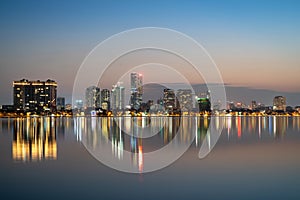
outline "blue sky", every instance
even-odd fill
[[[247,1],[230,0],[226,1],[99,1],[45,1],[0,1],[0,49],[1,83],[0,87],[1,97],[0,103],[10,103],[12,92],[12,81],[25,77],[31,79],[39,79],[54,78],[60,85],[58,94],[67,96],[71,94],[73,81],[77,70],[84,58],[95,45],[112,35],[125,30],[138,27],[153,26],[169,28],[182,32],[194,38],[206,48],[217,64],[225,82],[237,86],[243,86],[276,90],[287,92],[300,92],[300,80],[297,76],[300,72],[300,1],[257,1],[253,0]]]

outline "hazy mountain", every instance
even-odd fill
[[[258,103],[262,103],[266,105],[272,105],[273,99],[276,96],[281,95],[287,97],[287,104],[293,106],[300,105],[300,93],[294,93],[274,91],[265,89],[259,89],[244,87],[239,87],[228,85],[225,86],[227,100],[229,101],[240,102],[244,103],[248,105],[251,104],[251,101],[254,100]],[[143,99],[145,100],[152,99],[156,100],[163,97],[163,89],[166,88],[162,85],[156,84],[149,84],[144,86],[144,94]],[[207,88],[205,84],[198,84],[196,85],[192,85],[194,89],[196,94],[207,92]],[[171,84],[176,88],[180,88],[180,84]],[[186,86],[182,86],[183,88]]]

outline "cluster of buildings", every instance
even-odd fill
[[[179,115],[177,114],[196,112],[198,106],[194,99],[195,95],[193,94],[191,89],[180,89],[176,91],[168,88],[163,89],[161,98],[156,101],[152,100],[143,101],[144,88],[143,87],[143,75],[139,73],[134,72],[130,74],[130,95],[129,102],[126,102],[125,93],[125,89],[120,82],[112,86],[112,90],[102,89],[96,86],[91,86],[85,89],[85,103],[79,100],[75,104],[75,108],[79,113],[84,111],[84,115],[95,115],[100,114],[107,115],[111,114],[116,115],[123,115],[126,113],[130,115],[149,114],[158,114]],[[210,103],[209,96],[200,98],[198,100],[200,111],[206,112],[210,112]]]
[[[96,86],[91,86],[85,89],[85,100],[76,100],[73,105],[65,103],[65,97],[57,97],[57,83],[49,79],[45,81],[31,81],[24,79],[13,82],[13,105],[2,105],[0,114],[5,116],[18,115],[30,115],[34,114],[39,115],[74,115],[72,114],[81,115],[105,116],[116,115],[147,115],[151,114],[160,115],[180,115],[203,114],[208,115],[212,113],[217,114],[242,115],[246,115],[254,113],[265,114],[283,114],[300,113],[300,107],[293,108],[286,105],[286,98],[282,96],[275,96],[273,102],[273,106],[266,106],[253,101],[248,106],[240,102],[229,102],[227,110],[220,111],[219,107],[211,104],[209,91],[196,96],[191,89],[178,89],[176,92],[174,89],[166,88],[163,89],[161,98],[156,101],[153,100],[143,101],[144,88],[143,87],[143,75],[139,73],[134,72],[130,74],[130,95],[129,102],[125,102],[125,87],[120,83],[113,85],[111,90],[107,89],[101,89]]]
[[[255,101],[251,101],[251,105],[246,105],[240,102],[229,102],[228,107],[228,111],[232,113],[245,113],[243,114],[249,113],[247,114],[257,113],[269,115],[288,114],[293,114],[298,115],[300,112],[300,106],[292,107],[287,105],[286,97],[282,96],[275,96],[273,99],[273,105],[271,106],[267,106],[263,104],[259,103]]]

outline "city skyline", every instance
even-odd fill
[[[292,96],[300,93],[298,75],[300,71],[298,54],[300,46],[300,38],[298,22],[299,16],[299,1],[251,1],[247,2],[231,1],[191,1],[187,3],[182,1],[146,2],[131,1],[127,2],[92,2],[85,4],[75,3],[67,1],[61,2],[48,1],[38,2],[30,1],[14,3],[4,1],[0,9],[0,24],[2,28],[0,35],[1,46],[0,50],[1,82],[0,91],[1,95],[0,104],[8,104],[12,98],[12,93],[10,89],[11,81],[26,78],[33,80],[50,78],[56,80],[61,86],[58,91],[58,96],[64,96],[69,100],[77,70],[87,54],[100,42],[112,35],[131,28],[149,26],[164,27],[180,31],[192,37],[204,46],[211,55],[219,68],[225,84],[237,87],[263,89],[285,93],[290,92]],[[166,80],[174,83],[175,80]],[[248,92],[242,92],[245,96]]]
[[[142,85],[144,75],[138,72],[132,72],[130,75],[130,87],[127,89],[122,82],[112,85],[111,91],[106,88],[101,88],[97,86],[88,86],[85,90],[84,101],[76,98],[72,104],[65,104],[65,97],[57,97],[57,90],[58,84],[53,80],[48,79],[45,81],[24,79],[17,81],[13,81],[13,87],[14,99],[13,104],[5,105],[1,105],[1,115],[11,116],[38,115],[48,115],[52,114],[63,115],[100,116],[115,116],[166,115],[174,116],[179,115],[240,115],[294,115],[298,116],[300,112],[300,105],[294,106],[288,105],[286,96],[278,95],[273,97],[273,102],[270,106],[256,101],[257,97],[252,100],[250,105],[239,100],[235,101],[227,101],[225,107],[222,106],[220,101],[211,101],[211,95],[210,90],[194,90],[177,87],[171,88],[161,85],[154,84],[160,87],[154,92],[152,87],[152,93],[161,93],[157,96],[153,95],[151,99],[143,98],[143,94],[147,94],[144,89],[147,91],[153,84]],[[124,91],[129,90],[129,94]]]

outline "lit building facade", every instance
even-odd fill
[[[44,111],[49,111],[51,112],[56,110],[57,83],[54,81],[49,79],[46,81],[39,81],[41,80],[34,81],[30,81],[26,79],[21,79],[23,80],[13,82],[13,96],[14,106],[16,110],[31,111],[43,112]]]
[[[192,90],[188,89],[181,89],[177,90],[177,96],[176,94],[178,101],[179,105],[176,106],[179,107],[182,112],[190,112],[192,110],[193,106],[193,97]]]
[[[273,110],[278,111],[284,111],[285,113],[286,109],[286,97],[282,96],[275,96],[273,100]]]
[[[113,87],[111,93],[112,109],[115,110],[123,110],[125,107],[125,89],[124,87],[119,84],[121,83],[117,83],[117,85],[113,85]]]
[[[143,90],[143,78],[142,74],[141,74],[134,72],[132,73],[131,74],[131,95],[130,102],[131,108],[138,110],[140,107],[142,102]]]
[[[254,99],[252,102],[251,100],[251,109],[253,110],[257,109],[257,103]]]
[[[91,86],[86,89],[85,98],[85,106],[89,108],[99,108],[100,106],[100,88],[95,86]]]
[[[165,90],[164,88],[163,101],[164,107],[167,112],[173,112],[176,108],[176,98],[174,90],[166,88]]]
[[[101,90],[101,108],[104,110],[109,110],[111,109],[110,104],[111,101],[110,92],[108,89],[105,89]]]
[[[83,107],[83,100],[79,99],[77,100],[75,100],[75,104],[74,108],[78,109],[82,109]]]

